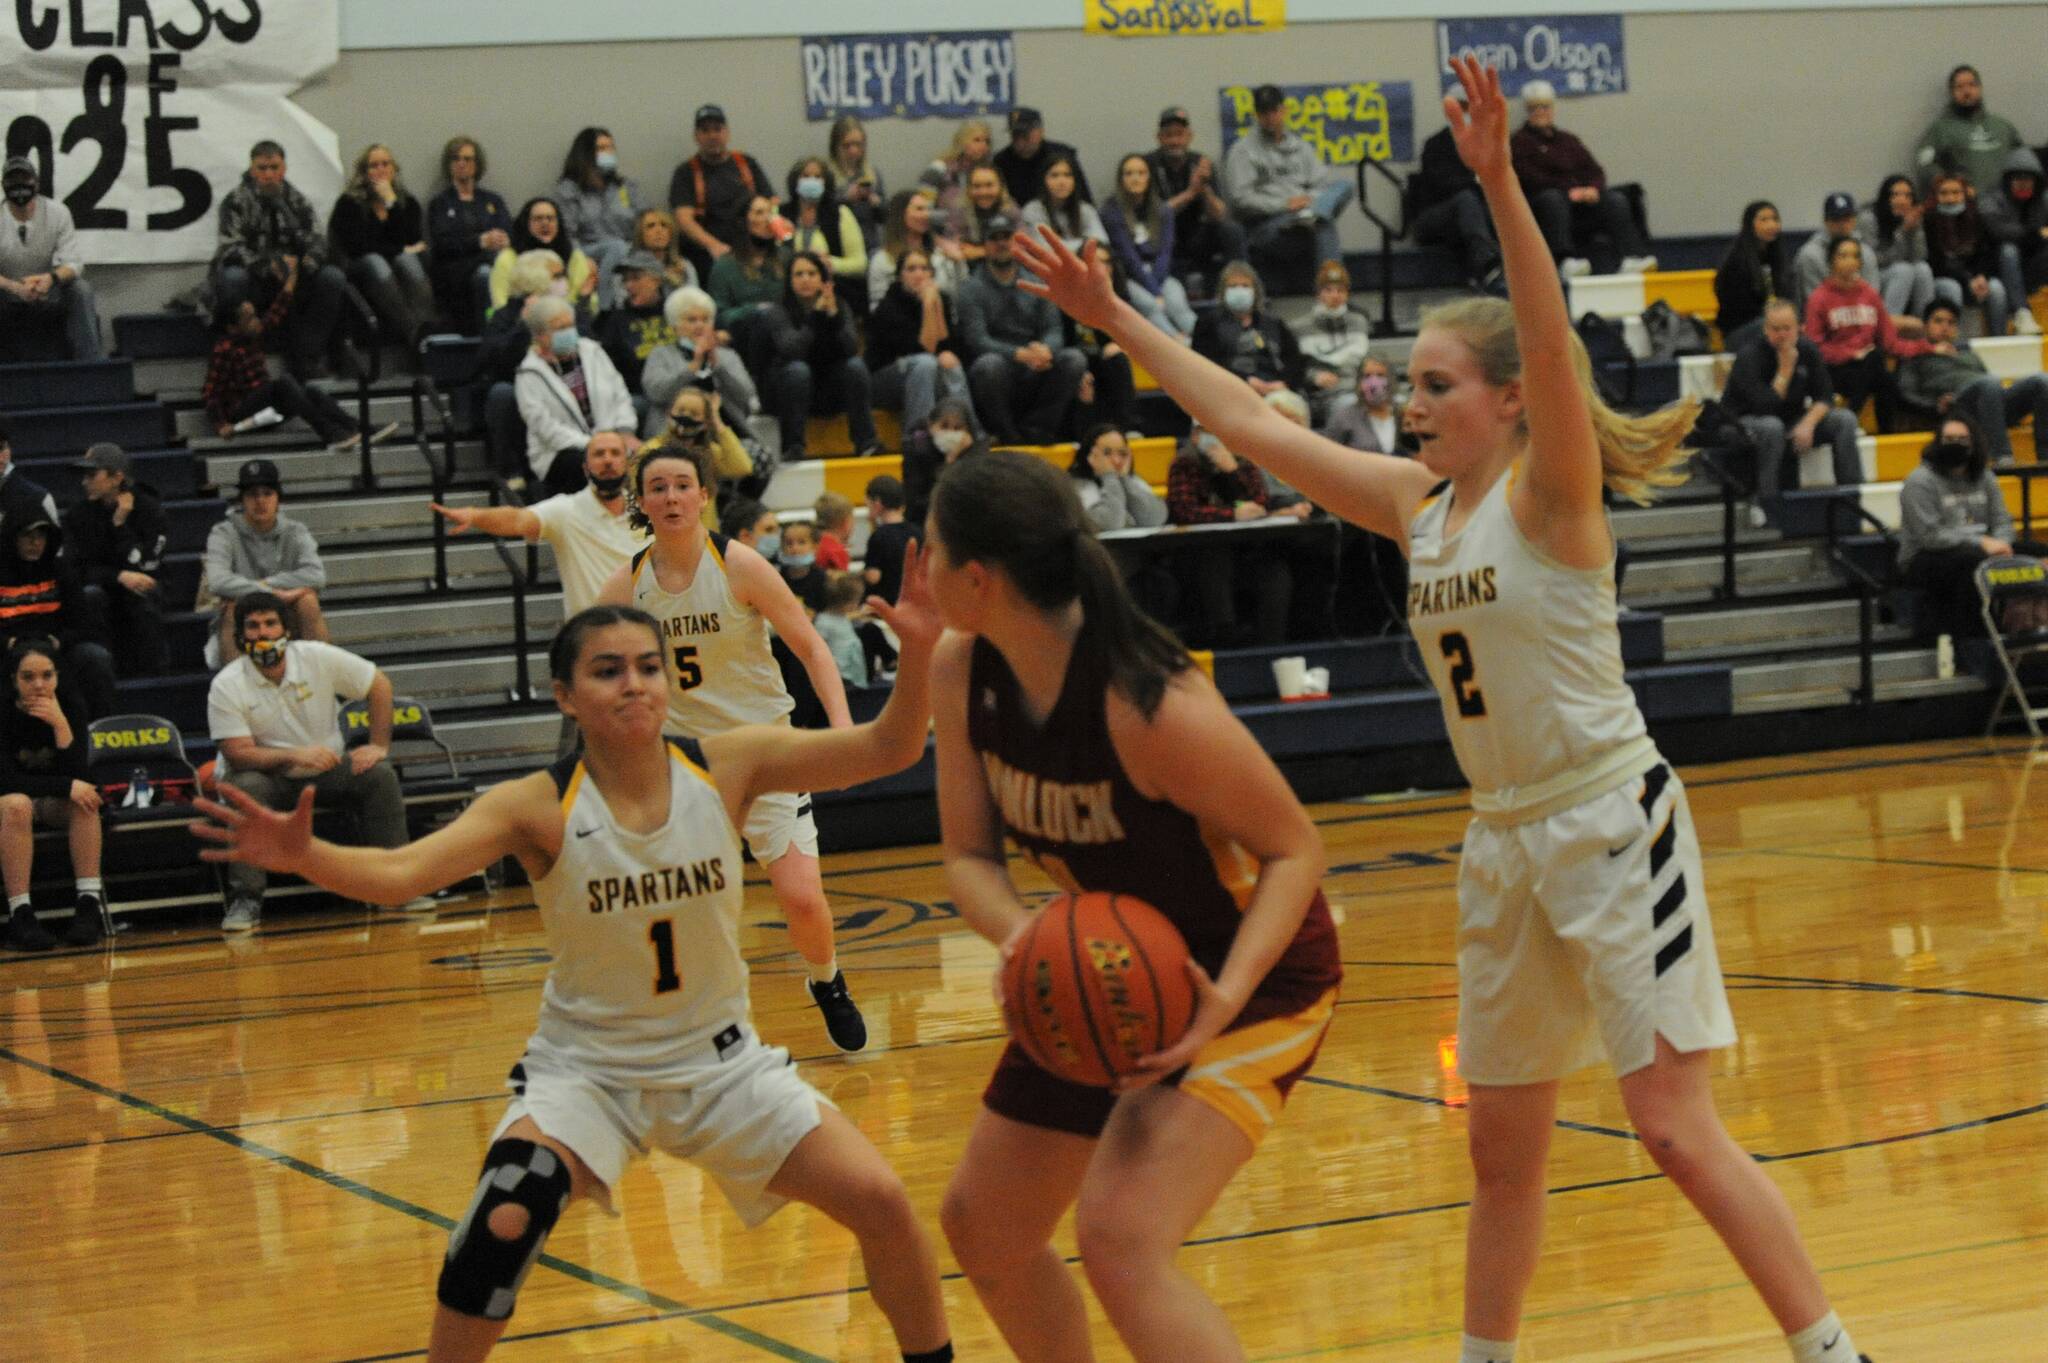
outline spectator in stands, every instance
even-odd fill
[[[117,444],[102,442],[91,446],[74,466],[83,471],[84,500],[63,513],[66,555],[75,566],[94,615],[106,622],[120,676],[149,677],[163,671],[164,651],[160,573],[168,535],[160,500],[153,489],[134,480],[129,455]]]
[[[492,308],[502,308],[510,295],[510,272],[522,253],[544,248],[556,254],[563,264],[567,298],[587,315],[595,316],[598,278],[593,262],[567,236],[562,226],[559,209],[551,198],[535,198],[522,205],[514,221],[510,244],[494,261],[490,283]]]
[[[1865,272],[1878,287],[1894,317],[1922,317],[1936,295],[1936,282],[1928,257],[1927,239],[1923,223],[1924,209],[1908,176],[1894,174],[1882,181],[1877,196],[1857,217],[1856,234],[1864,244],[1867,259],[1874,250],[1875,270]]]
[[[1255,253],[1276,247],[1287,233],[1302,233],[1312,238],[1316,262],[1342,259],[1335,219],[1356,193],[1350,180],[1329,175],[1314,148],[1288,128],[1285,95],[1276,85],[1260,85],[1253,94],[1257,130],[1237,139],[1225,157],[1225,194],[1234,213],[1247,230],[1248,248]]]
[[[866,241],[853,210],[840,200],[831,166],[827,158],[809,157],[792,165],[787,179],[788,195],[780,211],[794,229],[789,244],[791,251],[809,251],[827,260],[839,294],[857,316],[864,315],[868,307],[866,276],[868,253]]]
[[[1392,371],[1386,360],[1369,355],[1361,364],[1353,402],[1337,406],[1323,432],[1330,438],[1358,451],[1404,456],[1412,453],[1401,444],[1402,414],[1396,404]]]
[[[949,214],[964,195],[973,170],[985,166],[994,166],[990,128],[981,120],[968,120],[954,129],[946,154],[930,163],[919,182],[931,190],[942,213]]]
[[[1716,324],[1722,335],[1724,350],[1737,354],[1761,333],[1764,307],[1774,299],[1792,297],[1794,287],[1791,255],[1782,236],[1782,218],[1776,207],[1770,201],[1758,200],[1745,205],[1738,234],[1716,271],[1713,284],[1717,303]]]
[[[941,293],[956,300],[968,273],[959,242],[939,234],[935,226],[936,207],[933,191],[926,185],[898,193],[889,200],[885,215],[880,248],[870,254],[867,273],[868,297],[871,304],[886,293],[896,275],[897,260],[909,249],[922,250],[932,263],[935,281]]]
[[[1875,397],[1877,422],[1881,432],[1897,429],[1897,391],[1886,361],[1924,353],[1927,341],[1899,337],[1881,297],[1861,273],[1862,243],[1853,237],[1835,241],[1830,260],[1832,272],[1808,297],[1803,333],[1820,346],[1834,389],[1851,415],[1858,413],[1866,399]]]
[[[267,139],[252,146],[249,167],[240,184],[222,199],[219,211],[219,243],[210,268],[211,289],[216,305],[253,301],[260,316],[279,298],[285,299],[282,332],[292,374],[302,379],[314,376],[320,368],[340,317],[346,280],[341,269],[328,261],[329,246],[310,201],[286,180],[286,159],[281,145]]]
[[[1022,211],[1010,198],[1001,176],[992,166],[978,166],[969,172],[966,191],[955,211],[947,219],[946,234],[959,245],[961,263],[969,269],[986,256],[987,222],[999,215],[1016,222]]]
[[[867,592],[861,575],[843,570],[821,571],[824,582],[813,624],[830,649],[843,681],[850,688],[866,688],[869,684],[867,650],[854,624]]]
[[[13,702],[0,708],[0,872],[8,902],[5,945],[16,952],[54,949],[59,940],[42,927],[32,911],[30,891],[35,825],[66,828],[75,887],[74,909],[62,938],[68,946],[92,946],[101,940],[104,890],[100,874],[101,828],[99,791],[87,778],[90,747],[87,716],[59,682],[60,650],[48,640],[33,638],[17,642],[5,655]]]
[[[788,258],[777,230],[777,201],[765,193],[754,197],[746,213],[746,233],[711,266],[706,287],[717,305],[717,326],[740,344],[744,355],[751,359],[754,352],[750,350],[761,314],[772,308],[783,291]]]
[[[1888,311],[1896,317],[1908,316],[1913,295],[1915,274],[1909,262],[1902,261],[1887,277],[1877,270],[1878,249],[1875,241],[1862,236],[1854,197],[1846,192],[1834,190],[1823,199],[1823,229],[1809,236],[1794,256],[1793,266],[1796,304],[1803,311],[1810,296],[1829,275],[1834,244],[1845,239],[1855,239],[1861,244],[1862,276],[1883,296]]]
[[[1933,177],[1941,171],[1964,174],[1972,185],[1995,184],[2009,152],[2024,145],[2016,128],[2006,119],[1989,113],[1984,107],[1982,80],[1975,68],[1966,64],[1953,68],[1948,79],[1949,107],[1931,123],[1921,137],[1917,158],[1922,187],[1932,189]]]
[[[543,297],[529,301],[524,310],[525,325],[533,343],[514,378],[519,413],[527,428],[527,460],[532,476],[545,484],[550,492],[575,492],[585,485],[583,467],[591,442],[604,430],[623,435],[629,453],[638,449],[637,418],[623,378],[598,343],[577,333],[575,313],[563,298]]]
[[[852,212],[869,247],[878,243],[882,208],[887,198],[882,177],[869,161],[867,131],[862,121],[855,115],[843,114],[833,122],[828,139],[828,163],[838,181],[842,203]]]
[[[826,570],[817,564],[818,533],[813,522],[793,521],[783,527],[776,560],[778,570],[793,594],[814,617],[822,609],[826,583]]]
[[[640,212],[647,203],[636,182],[620,172],[616,141],[607,129],[585,126],[573,139],[552,194],[560,212],[564,235],[592,261],[598,284],[598,307],[605,310],[617,305],[618,281],[614,269],[632,247]]]
[[[662,261],[648,252],[631,252],[614,267],[624,281],[616,304],[599,317],[593,334],[633,394],[641,393],[644,363],[658,349],[675,346],[676,336],[666,316]]]
[[[1657,270],[1657,263],[1635,219],[1631,203],[1621,192],[1608,186],[1603,167],[1578,137],[1556,126],[1556,92],[1548,82],[1539,80],[1524,84],[1525,125],[1510,138],[1514,169],[1561,271],[1567,277],[1590,273],[1587,243],[1595,232],[1607,234],[1621,257],[1620,273],[1642,273]]]
[[[447,141],[441,158],[446,184],[429,202],[427,213],[430,242],[429,271],[438,305],[463,334],[478,334],[488,308],[490,268],[499,254],[511,247],[512,214],[503,197],[481,185],[487,166],[485,151],[475,139],[459,135]]]
[[[1969,306],[1982,306],[1986,333],[1997,338],[2007,333],[2014,293],[2020,292],[2017,250],[2001,244],[1979,212],[1973,188],[1960,174],[1944,171],[1936,174],[1927,231],[1931,268],[1945,296]]]
[[[969,381],[975,410],[1000,444],[1049,444],[1058,438],[1088,372],[1087,356],[1066,344],[1062,315],[1050,302],[1020,287],[1021,272],[1011,249],[1012,224],[999,219],[990,222],[986,258],[958,293],[960,333],[970,360]]]
[[[59,519],[55,500],[50,492],[16,467],[13,462],[10,432],[4,422],[0,420],[0,530],[11,521],[18,521],[31,511],[39,512],[54,523]]]
[[[526,428],[519,414],[515,385],[516,373],[532,344],[522,314],[527,299],[545,294],[565,298],[568,286],[561,257],[549,249],[539,248],[521,254],[509,275],[507,303],[490,315],[479,343],[477,381],[485,390],[484,415],[487,455],[493,470],[501,477],[523,479],[526,462]]]
[[[33,162],[25,156],[10,156],[0,170],[0,190],[6,198],[5,225],[13,229],[0,233],[0,360],[30,360],[66,357],[75,360],[95,360],[103,357],[94,293],[82,277],[83,265],[69,208],[39,192],[39,178]]]
[[[2048,557],[2048,543],[2015,539],[2013,522],[1997,474],[1991,467],[1986,449],[1969,422],[1959,414],[1946,417],[1900,490],[1900,577],[1905,584],[1927,591],[1933,604],[1931,633],[1980,638],[1985,633],[1980,602],[1974,579],[1975,567],[1988,557],[2017,553]]]
[[[1304,495],[1267,469],[1260,469],[1267,494],[1266,506],[1269,517],[1306,518],[1314,513],[1315,508]],[[1313,428],[1312,413],[1308,402],[1300,393],[1281,388],[1265,395],[1266,405],[1279,413],[1282,417],[1305,430]]]
[[[1200,637],[1208,647],[1235,647],[1253,643],[1276,644],[1284,639],[1292,590],[1291,572],[1283,556],[1258,552],[1236,553],[1232,545],[1220,544],[1196,554],[1196,575],[1203,616]],[[1173,525],[1195,525],[1263,520],[1267,515],[1267,490],[1260,470],[1234,456],[1213,433],[1197,428],[1180,445],[1168,470],[1167,517]],[[1235,597],[1240,569],[1254,596],[1254,625],[1240,627]]]
[[[1927,352],[1902,362],[1896,378],[1904,403],[1919,415],[1938,419],[1952,413],[1964,417],[1976,432],[1976,443],[1994,464],[2009,464],[2014,458],[2008,430],[2033,416],[2037,442],[2048,441],[2048,374],[2037,372],[2018,378],[2009,387],[1990,374],[1983,363],[1959,337],[1960,310],[1945,298],[1930,306],[1926,321]]]
[[[807,417],[844,413],[857,456],[877,454],[882,448],[874,425],[871,376],[860,352],[851,310],[840,301],[829,263],[813,252],[799,251],[790,262],[786,287],[778,307],[767,314],[774,369],[765,387],[780,427],[784,460],[805,458]]]
[[[1304,384],[1304,362],[1294,333],[1267,309],[1263,284],[1256,270],[1247,262],[1239,261],[1226,265],[1219,279],[1219,306],[1200,318],[1192,343],[1197,352],[1245,378],[1261,396],[1283,386],[1299,390]]]
[[[1310,313],[1296,323],[1294,331],[1304,364],[1304,391],[1320,425],[1337,402],[1352,395],[1371,340],[1366,318],[1350,307],[1351,283],[1349,272],[1341,261],[1333,260],[1322,263],[1316,274],[1316,300]]]
[[[359,154],[349,179],[332,210],[328,224],[329,239],[349,281],[371,305],[386,337],[412,354],[434,318],[435,302],[425,263],[427,244],[423,207],[405,186],[393,153],[384,144],[372,144]]]
[[[1019,106],[1011,110],[1008,116],[1009,144],[994,155],[993,163],[1002,176],[1012,199],[1019,204],[1027,204],[1040,194],[1048,167],[1056,158],[1063,158],[1073,166],[1076,182],[1075,190],[1085,202],[1093,204],[1094,199],[1075,147],[1045,137],[1042,114],[1035,108]]]
[[[933,488],[943,470],[962,457],[989,451],[987,440],[976,432],[973,410],[965,400],[945,399],[936,404],[925,426],[905,426],[902,467],[907,519],[914,525],[924,525]]]
[[[1064,329],[1068,344],[1081,352],[1087,366],[1069,420],[1060,433],[1071,439],[1071,433],[1105,422],[1127,430],[1136,428],[1136,401],[1135,378],[1129,356],[1104,332],[1069,321]],[[1116,287],[1124,287],[1119,276]]]
[[[967,399],[969,390],[966,370],[961,362],[961,342],[953,305],[938,288],[930,256],[918,248],[909,248],[899,258],[895,280],[877,302],[868,322],[865,359],[873,380],[873,400],[877,406],[900,412],[904,430],[924,424],[940,397]]]
[[[658,208],[642,209],[636,223],[632,249],[652,254],[661,262],[664,287],[668,290],[701,286],[696,271],[680,248],[672,212]]]
[[[1798,458],[1820,441],[1831,447],[1837,484],[1858,484],[1862,476],[1858,424],[1854,412],[1837,407],[1829,368],[1817,343],[1801,335],[1799,315],[1791,300],[1780,298],[1765,305],[1762,333],[1735,356],[1721,401],[1749,436],[1756,453],[1756,496],[1765,515],[1777,506],[1788,453],[1794,487],[1799,484]]]
[[[729,125],[721,105],[705,104],[696,109],[694,123],[697,154],[678,165],[670,181],[669,200],[684,238],[683,248],[702,277],[709,278],[713,262],[740,246],[753,229],[751,207],[758,196],[772,193],[772,182],[759,163],[745,152],[731,151]]]
[[[1177,224],[1157,190],[1148,157],[1133,153],[1119,162],[1116,190],[1104,204],[1099,218],[1123,275],[1128,299],[1153,325],[1185,342],[1190,340],[1197,320],[1182,282],[1171,274]]]
[[[114,713],[116,696],[114,662],[105,641],[104,620],[86,598],[73,560],[64,553],[63,535],[56,519],[42,510],[40,502],[24,499],[7,518],[0,546],[0,647],[10,647],[28,637],[50,639],[61,649],[67,683],[88,720]]]
[[[913,540],[922,541],[922,526],[906,520],[905,488],[900,480],[888,475],[876,475],[864,487],[870,530],[865,552],[863,575],[870,593],[893,605],[901,588],[906,547]]]
[[[242,429],[259,427],[294,418],[305,420],[332,453],[355,451],[366,435],[373,446],[391,437],[398,429],[396,421],[367,434],[330,394],[289,374],[271,377],[262,344],[267,331],[283,324],[291,303],[289,289],[272,299],[267,314],[259,318],[253,301],[224,299],[216,306],[215,325],[219,335],[210,354],[202,391],[202,405],[219,439],[230,440]]]
[[[2048,284],[2048,191],[2039,156],[2023,146],[2010,152],[1996,192],[1983,194],[1979,202],[1980,211],[1993,236],[2012,247],[2012,259],[2019,266],[2018,281],[2001,271],[2010,292],[2017,281],[2014,318],[2016,333],[2033,335],[2040,329],[2025,301],[2032,292]]]
[[[1093,240],[1106,253],[1109,242],[1100,217],[1093,204],[1078,187],[1078,169],[1070,157],[1055,155],[1042,158],[1044,178],[1036,195],[1024,207],[1021,219],[1025,231],[1035,234],[1038,227],[1049,226],[1077,254],[1085,241]]]
[[[676,339],[671,345],[659,347],[648,357],[642,371],[642,389],[650,405],[650,434],[665,428],[676,395],[685,387],[697,387],[717,394],[725,418],[734,425],[763,484],[777,462],[768,450],[752,437],[747,424],[760,409],[756,383],[734,348],[722,342],[715,325],[715,304],[709,295],[697,289],[682,289],[669,296],[664,311]]]
[[[1110,424],[1097,424],[1082,435],[1068,469],[1087,517],[1097,530],[1106,531],[1133,528],[1152,529],[1166,524],[1168,511],[1163,500],[1133,471],[1132,453],[1124,433]]]
[[[731,496],[758,499],[768,479],[758,475],[749,453],[752,446],[743,442],[721,414],[722,404],[716,391],[687,385],[678,391],[669,409],[666,427],[641,447],[644,452],[678,448],[701,451],[707,457],[721,489],[731,489]],[[715,503],[707,498],[702,519],[707,530],[718,528],[719,521]],[[633,474],[629,463],[629,483]]]
[[[1172,268],[1192,296],[1207,297],[1209,286],[1224,263],[1245,257],[1246,235],[1218,190],[1216,166],[1209,156],[1193,151],[1191,123],[1186,108],[1175,105],[1162,110],[1156,127],[1157,148],[1146,157],[1166,209],[1174,215],[1175,229]]]
[[[1468,283],[1476,290],[1493,293],[1504,289],[1500,248],[1476,178],[1458,155],[1450,127],[1446,126],[1426,139],[1420,153],[1418,172],[1413,182],[1412,227],[1417,242],[1445,246],[1456,252]],[[1468,103],[1460,88],[1457,98],[1461,106]]]
[[[851,565],[848,545],[852,537],[853,509],[851,501],[841,494],[829,491],[817,497],[813,507],[813,520],[818,532],[817,555],[818,566],[830,571],[846,571]]]
[[[274,461],[259,458],[246,461],[238,472],[234,506],[210,529],[205,554],[203,594],[218,600],[217,638],[210,641],[208,664],[217,668],[238,654],[238,635],[232,609],[244,596],[264,592],[277,602],[293,637],[324,642],[330,637],[320,598],[328,578],[318,544],[307,526],[281,514],[281,475]]]
[[[729,538],[755,549],[772,562],[779,548],[780,518],[751,497],[735,496],[729,500],[720,515],[720,531]]]
[[[258,592],[240,599],[233,610],[239,655],[214,677],[208,696],[208,728],[218,747],[222,779],[273,809],[292,809],[306,788],[313,789],[315,808],[339,808],[353,814],[360,845],[390,848],[406,845],[408,833],[399,778],[387,759],[392,731],[393,687],[389,677],[367,659],[327,643],[300,638],[286,626],[286,606],[274,595]],[[252,931],[259,925],[267,872],[238,861],[227,866],[224,932]],[[339,723],[341,699],[368,701],[369,741],[346,751]],[[414,914],[433,912],[434,901],[421,897],[391,912]]]

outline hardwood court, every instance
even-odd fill
[[[254,942],[226,946],[211,930],[133,932],[114,953],[0,962],[0,1357],[12,1360],[363,1360],[419,1357],[449,1218],[461,1213],[533,1014],[546,957],[532,910],[509,904],[420,926],[277,915]],[[1794,1204],[1843,1316],[1880,1363],[2048,1359],[2048,768],[2017,745],[1962,742],[1779,759],[1687,771],[1742,1042],[1724,1061],[1717,1091],[1737,1138],[1771,1165]],[[1199,1230],[1182,1261],[1227,1308],[1255,1359],[1447,1360],[1455,1351],[1468,1180],[1454,1033],[1453,886],[1464,814],[1457,796],[1322,808],[1347,966],[1345,999],[1319,1064],[1273,1137]],[[619,1220],[586,1206],[567,1215],[525,1288],[502,1359],[894,1360],[848,1235],[798,1208],[747,1234],[689,1165],[641,1162],[623,1182]],[[849,976],[868,1011],[873,1049],[856,1063],[830,1057],[764,888],[750,896],[758,1021],[892,1158],[931,1220],[1000,1039],[988,985],[994,955],[952,916],[933,848],[838,856],[827,865]],[[1554,1148],[1549,1252],[1532,1294],[1522,1357],[1533,1360],[1776,1360],[1783,1346],[1733,1265],[1634,1143],[1605,1071],[1569,1083]],[[946,1284],[962,1360],[1007,1357],[964,1282]],[[1126,1356],[1101,1324],[1100,1357]]]

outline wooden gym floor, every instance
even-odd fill
[[[12,1360],[366,1360],[419,1358],[449,1220],[464,1210],[548,961],[534,912],[509,895],[420,926],[278,912],[254,940],[227,945],[207,927],[131,932],[114,951],[0,961],[0,1358]],[[1743,1039],[1720,1063],[1716,1089],[1729,1126],[1788,1192],[1843,1317],[1879,1363],[2048,1359],[2048,757],[2011,743],[1956,742],[1757,761],[1685,772],[1706,853],[1719,942]],[[1454,877],[1465,815],[1457,795],[1321,807],[1347,968],[1344,1002],[1319,1062],[1277,1131],[1197,1232],[1181,1261],[1224,1304],[1255,1360],[1449,1360],[1456,1346],[1468,1176],[1455,1052]],[[657,1156],[622,1181],[623,1218],[573,1209],[527,1283],[501,1359],[891,1360],[896,1357],[847,1235],[800,1207],[747,1234],[692,1167]],[[765,885],[748,896],[757,1021],[896,1163],[930,1222],[1000,1041],[988,984],[993,955],[950,911],[934,848],[835,856],[826,866],[848,974],[872,1027],[868,1055],[837,1059],[808,1008]],[[1523,1336],[1525,1360],[1772,1360],[1785,1356],[1768,1318],[1726,1256],[1635,1144],[1605,1069],[1569,1081],[1553,1157],[1548,1248]],[[948,1303],[963,1361],[1008,1356],[942,1249]],[[1098,1317],[1101,1357],[1126,1357]]]

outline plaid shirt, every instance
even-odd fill
[[[215,427],[233,423],[236,412],[271,381],[261,338],[250,338],[231,333],[220,337],[212,350],[202,392],[204,407],[209,419]],[[265,334],[282,325],[289,311],[292,295],[280,291],[262,322]]]
[[[1252,502],[1264,507],[1267,503],[1267,491],[1259,471],[1243,459],[1231,473],[1218,472],[1198,453],[1185,453],[1175,458],[1169,466],[1167,501],[1169,523],[1181,525],[1235,521],[1237,502]]]

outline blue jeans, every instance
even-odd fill
[[[1878,285],[1888,312],[1895,317],[1908,315],[1920,317],[1936,296],[1937,288],[1931,267],[1926,261],[1898,263],[1880,268]]]
[[[945,367],[931,354],[905,355],[872,373],[872,402],[878,408],[900,410],[902,430],[906,433],[928,422],[932,410],[940,399],[959,399],[971,403],[966,368],[959,365]]]
[[[1348,181],[1332,179],[1324,183],[1312,193],[1310,206],[1304,211],[1313,214],[1313,224],[1306,222],[1295,211],[1274,214],[1249,224],[1248,247],[1254,250],[1264,250],[1277,244],[1282,234],[1312,226],[1314,235],[1317,262],[1342,259],[1335,219],[1354,196],[1355,186]]]
[[[1157,295],[1134,282],[1127,282],[1127,293],[1132,306],[1157,327],[1185,338],[1191,335],[1197,320],[1181,281],[1169,275]]]
[[[787,360],[775,368],[770,386],[771,401],[781,431],[783,459],[805,458],[806,420],[812,413],[823,415],[843,410],[847,418],[850,436],[857,452],[877,443],[873,414],[872,384],[865,363],[858,357],[847,358],[817,374],[809,361]]]
[[[346,278],[372,306],[387,340],[410,350],[433,318],[436,305],[423,258],[419,253],[406,253],[390,260],[380,255],[367,255],[348,262]]]

